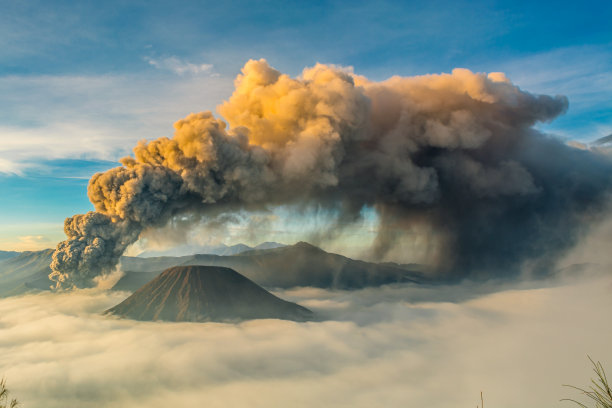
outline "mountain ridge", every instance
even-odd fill
[[[157,276],[166,269],[174,266],[191,264],[228,267],[267,288],[286,288],[302,286],[311,286],[332,289],[358,289],[370,286],[407,282],[421,283],[431,281],[418,267],[386,263],[374,263],[356,260],[340,255],[327,252],[306,242],[298,242],[297,244],[278,248],[253,250],[230,256],[206,255],[191,255],[180,257],[161,257],[145,258],[125,256],[121,258],[121,268],[126,274],[114,285],[113,290],[134,291]],[[48,279],[49,270],[53,248],[43,251],[24,253],[4,261],[0,261],[0,296],[14,295],[33,290],[48,290],[52,283]]]
[[[6,251],[0,250],[0,261],[1,261],[12,258],[20,254],[22,252],[14,251]]]

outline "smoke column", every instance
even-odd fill
[[[297,203],[339,210],[342,219],[357,219],[364,205],[377,209],[381,223],[373,250],[382,259],[404,230],[415,224],[427,225],[435,234],[438,249],[436,263],[438,273],[448,277],[483,276],[515,273],[527,264],[535,273],[544,273],[557,254],[573,244],[591,217],[603,208],[610,188],[610,162],[602,155],[571,148],[533,129],[537,122],[548,122],[566,111],[569,102],[562,96],[531,95],[515,86],[501,73],[482,74],[459,68],[448,74],[393,78],[375,83],[346,69],[319,64],[304,71],[300,78],[291,78],[270,67],[265,60],[249,60],[235,81],[235,93],[217,109],[227,123],[207,112],[192,114],[175,123],[175,136],[137,144],[133,156],[121,159],[121,166],[92,176],[87,193],[96,211],[68,218],[65,222],[66,241],[59,243],[53,257],[51,278],[59,287],[88,286],[94,277],[112,270],[126,248],[137,240],[143,229],[163,226],[174,216],[185,214],[219,214]]]

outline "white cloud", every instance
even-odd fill
[[[564,116],[551,124],[539,125],[543,129],[569,139],[577,139],[588,142],[610,134],[610,127],[601,113],[612,110],[612,102],[609,97],[612,92],[612,54],[608,46],[572,46],[504,61],[496,61],[489,68],[504,71],[513,82],[529,92],[553,95],[560,94],[568,96],[570,104],[568,112]]]
[[[612,74],[604,68],[612,65],[610,61],[611,54],[609,48],[590,46],[581,46],[579,47],[567,47],[528,56],[496,64],[502,67],[512,81],[528,91],[549,94],[563,94],[574,95],[576,100],[587,102],[597,100],[612,91],[612,86],[609,80]]]
[[[213,66],[214,65],[205,63],[197,64],[182,60],[173,56],[168,58],[156,59],[148,57],[145,60],[151,65],[158,69],[170,71],[178,75],[190,74],[195,75],[206,73],[212,74]]]
[[[63,231],[63,219],[58,217],[54,222],[46,223],[33,221],[29,222],[20,221],[15,219],[11,223],[12,217],[7,217],[0,232],[0,247],[4,250],[13,250],[17,251],[30,250],[40,250],[55,247],[60,240],[65,239],[65,235]]]
[[[452,408],[477,405],[481,389],[487,405],[501,408],[553,406],[562,397],[577,396],[560,384],[586,385],[591,372],[586,353],[610,366],[612,329],[605,323],[612,304],[612,279],[609,275],[589,281],[568,283],[537,289],[507,290],[456,303],[411,301],[423,289],[435,298],[437,288],[417,289],[408,286],[353,292],[333,292],[307,288],[283,293],[335,319],[321,322],[299,323],[274,320],[259,320],[238,324],[147,323],[107,318],[98,313],[122,300],[126,294],[97,292],[90,289],[63,295],[33,295],[0,300],[0,374],[4,374],[14,395],[27,407],[100,407],[235,406],[268,407],[272,406],[405,407]],[[479,288],[455,286],[454,291],[470,292]],[[451,288],[441,288],[441,293],[452,294]]]
[[[23,174],[22,169],[23,165],[14,161],[3,158],[0,157],[0,174],[5,173],[3,174],[8,174],[19,175]]]
[[[24,246],[29,247],[31,246],[40,247],[40,245],[43,245],[52,243],[52,241],[47,237],[43,235],[26,235],[24,236],[19,236],[18,239]]]
[[[138,140],[172,135],[174,122],[190,113],[214,108],[218,102],[232,92],[232,78],[188,77],[176,77],[160,79],[154,77],[119,75],[115,76],[16,76],[0,78],[0,93],[4,96],[0,102],[0,172],[20,174],[46,160],[68,158],[114,160],[129,153]]]

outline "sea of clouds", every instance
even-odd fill
[[[586,385],[591,375],[587,354],[610,366],[612,356],[609,312],[612,308],[612,275],[602,272],[545,281],[509,284],[469,284],[437,287],[393,286],[348,292],[303,288],[276,293],[315,310],[322,321],[300,323],[277,320],[255,320],[240,324],[135,322],[102,315],[103,311],[125,299],[127,293],[88,289],[60,294],[34,294],[0,300],[0,375],[7,377],[9,390],[26,408],[41,407],[288,407],[332,406],[337,407],[409,407],[448,408],[476,406],[483,390],[486,405],[498,408],[564,406],[563,397],[578,397],[575,391],[561,384]]]

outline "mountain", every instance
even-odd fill
[[[416,267],[410,268],[395,264],[380,264],[354,260],[343,256],[326,252],[303,241],[294,245],[271,249],[253,250],[232,256],[196,255],[176,258],[164,257],[146,259],[130,257],[122,257],[122,269],[126,274],[113,289],[122,290],[134,290],[133,282],[143,283],[151,279],[165,269],[177,265],[200,265],[221,266],[231,268],[267,288],[288,288],[302,286],[311,286],[332,289],[359,289],[365,287],[404,282],[421,282],[425,280],[424,274]],[[143,273],[147,275],[134,275]]]
[[[311,286],[332,289],[355,289],[404,282],[433,282],[427,277],[427,270],[419,265],[402,265],[390,263],[373,263],[355,260],[328,252],[304,242],[289,246],[285,246],[269,249],[254,249],[232,256],[206,255],[192,255],[180,257],[160,257],[146,258],[125,256],[121,258],[121,268],[126,274],[118,281],[113,290],[135,291],[168,268],[183,265],[200,265],[219,266],[231,268],[267,288],[287,288],[301,286]],[[20,294],[34,290],[48,290],[52,283],[48,278],[50,271],[49,267],[53,250],[49,249],[44,251],[26,252],[0,262],[0,297]]]
[[[272,242],[268,241],[258,245],[251,249],[258,250],[275,249],[287,246],[287,245],[275,242]]]
[[[16,256],[19,255],[20,252],[12,251],[0,251],[0,261],[8,259]]]
[[[137,257],[146,258],[168,256],[186,256],[196,254],[204,254],[225,256],[234,255],[255,249],[271,249],[285,246],[286,245],[274,242],[265,242],[254,247],[251,247],[244,244],[238,244],[229,246],[222,244],[212,246],[208,245],[182,245],[166,250],[148,250],[140,253]]]
[[[0,261],[0,297],[16,295],[28,292],[34,290],[48,290],[52,283],[48,278],[51,271],[49,266],[51,262],[51,257],[53,253],[53,249],[38,251],[28,251],[20,253],[17,255]]]
[[[232,269],[220,267],[190,265],[170,268],[142,287],[121,303],[105,312],[112,314],[137,320],[192,321],[198,322],[211,321],[236,321],[263,318],[272,318],[302,321],[309,320],[312,316],[312,312],[304,307],[280,299]]]

